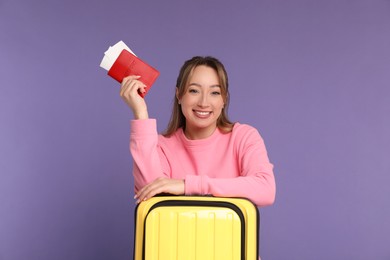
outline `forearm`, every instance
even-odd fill
[[[163,170],[158,150],[158,137],[156,125],[156,120],[152,119],[146,120],[131,120],[130,149],[133,159],[133,170],[134,182],[136,191],[140,189],[149,183],[160,177],[167,177]]]
[[[275,199],[276,189],[274,175],[272,174],[259,174],[261,175],[249,176],[241,176],[234,178],[211,178],[207,176],[198,176],[192,175],[186,176],[185,183],[186,195],[205,195],[209,194],[214,196],[227,197],[241,197],[249,199],[258,206],[267,206],[273,204]]]

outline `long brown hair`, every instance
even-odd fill
[[[188,83],[189,79],[192,74],[193,70],[198,66],[203,65],[211,68],[216,71],[218,76],[221,89],[221,93],[224,103],[224,107],[217,121],[217,126],[221,131],[226,133],[232,131],[233,123],[228,119],[227,110],[229,103],[228,78],[227,73],[225,69],[223,64],[217,59],[213,57],[209,56],[203,57],[199,56],[195,56],[184,63],[180,70],[177,80],[176,87],[177,95],[174,96],[172,114],[167,128],[163,135],[167,137],[171,136],[177,130],[182,127],[185,130],[186,120],[182,112],[180,105],[178,101],[186,92],[188,87]]]

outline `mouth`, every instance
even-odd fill
[[[193,110],[195,114],[196,115],[201,118],[205,118],[209,116],[209,114],[210,116],[212,112],[208,111],[203,111]]]

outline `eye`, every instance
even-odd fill
[[[194,89],[191,89],[191,88],[187,91],[190,93],[198,93],[198,90]]]
[[[218,91],[214,91],[210,94],[215,95],[220,95],[222,94]]]

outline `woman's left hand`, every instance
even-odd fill
[[[185,191],[185,187],[184,180],[178,179],[173,179],[162,177],[161,177],[143,187],[142,189],[138,191],[134,198],[137,199],[137,203],[148,199],[160,193],[167,193],[175,195],[183,195]]]

